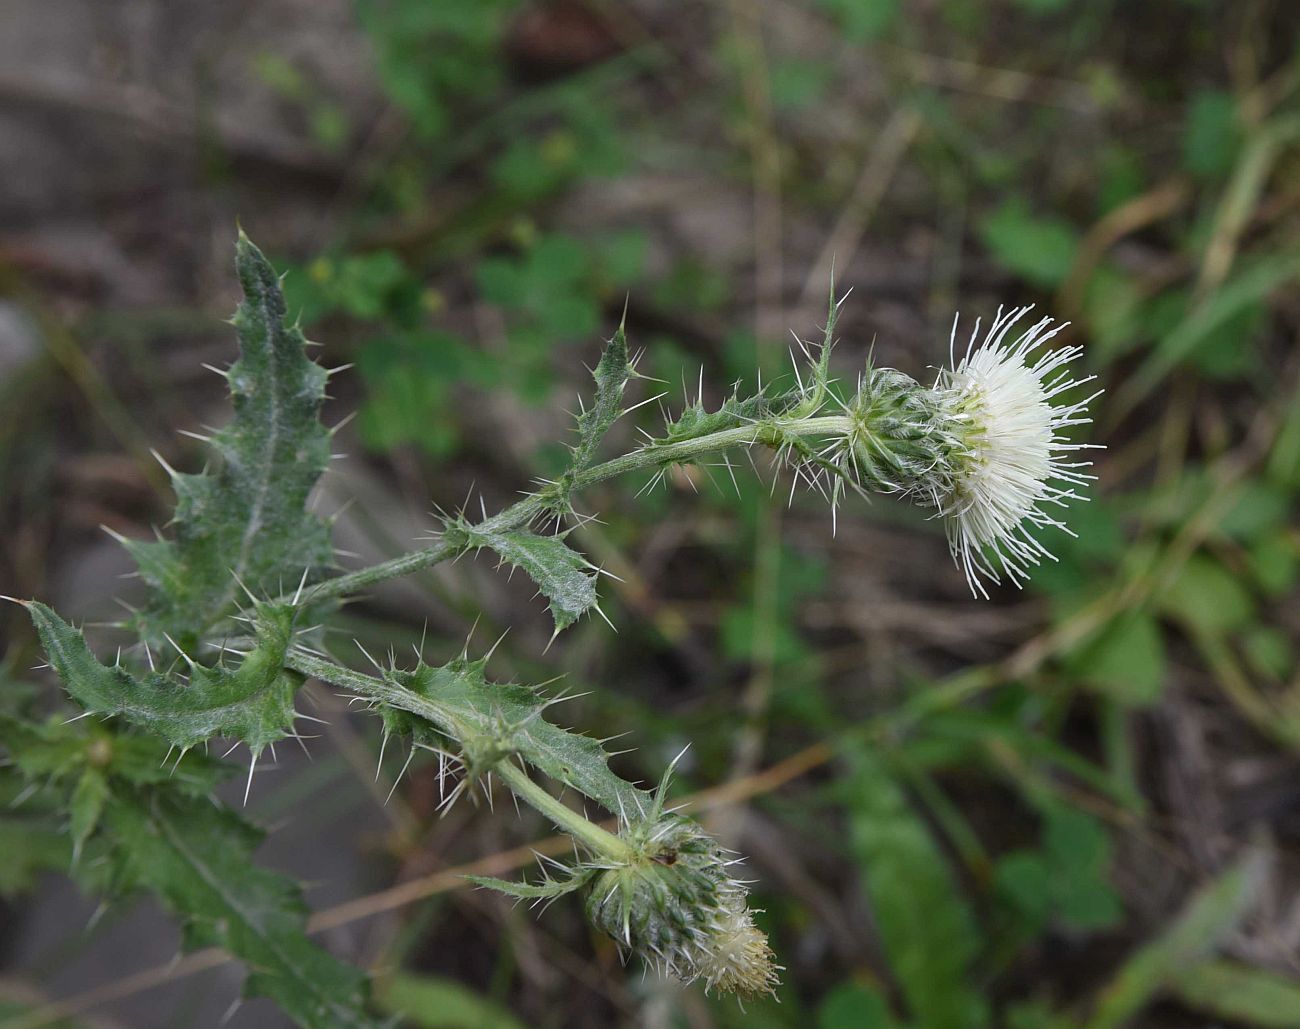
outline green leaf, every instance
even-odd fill
[[[1204,555],[1196,554],[1191,556],[1179,571],[1175,579],[1159,599],[1163,611],[1196,631],[1218,634],[1238,629],[1250,621],[1254,612],[1254,601],[1239,579],[1219,562]]]
[[[925,714],[925,732],[917,734],[904,744],[907,759],[925,768],[957,770],[961,764],[986,760],[990,754],[999,755],[994,764],[1002,769],[1004,753],[1013,753],[1027,767],[1046,763],[1122,805],[1136,810],[1140,803],[1127,784],[1104,770],[1075,750],[1055,740],[1040,727],[1043,716],[1040,697],[1019,690],[1007,689],[1002,692],[1001,706],[985,711],[958,708]],[[1011,785],[1021,790],[1029,800],[1037,804],[1041,782],[1035,778],[1016,775],[1011,778]]]
[[[357,0],[356,12],[374,51],[378,78],[391,99],[402,108],[419,134],[427,138],[439,136],[450,126],[448,108],[471,102],[469,106],[479,108],[502,86],[506,76],[501,41],[507,16],[518,6],[518,0],[441,0],[437,3],[393,3],[386,0]]]
[[[400,257],[391,251],[382,250],[360,255],[349,255],[338,261],[328,282],[328,292],[332,301],[351,314],[359,318],[373,320],[381,317],[390,310],[396,293],[410,288],[412,277]]]
[[[1281,528],[1276,531],[1262,537],[1254,542],[1247,554],[1248,563],[1260,588],[1269,596],[1279,596],[1289,591],[1300,577],[1300,544],[1293,538],[1289,529]]]
[[[542,237],[528,253],[520,258],[487,258],[478,266],[478,285],[486,299],[521,314],[530,315],[546,325],[554,336],[566,338],[580,337],[593,327],[597,313],[584,286],[591,270],[591,257],[586,246],[578,240],[558,233]],[[566,321],[565,315],[578,319]]]
[[[1019,850],[1003,855],[996,864],[995,879],[999,892],[1022,914],[1034,931],[1040,931],[1052,918],[1075,930],[1094,930],[1115,925],[1124,914],[1118,897],[1108,878],[1113,846],[1104,826],[1093,816],[1060,803],[1040,801],[1044,819],[1041,851]]]
[[[1269,309],[1262,301],[1242,305],[1223,321],[1202,335],[1187,356],[1187,360],[1206,378],[1212,380],[1231,381],[1245,378],[1260,366],[1261,351],[1251,343],[1261,337],[1261,328],[1267,324]]]
[[[1070,223],[1060,218],[1035,216],[1022,199],[1007,200],[981,223],[981,236],[985,245],[1002,265],[1032,285],[1042,288],[1054,288],[1062,283],[1072,267],[1078,247],[1079,233]]]
[[[1262,1029],[1300,1029],[1300,981],[1272,972],[1227,961],[1208,961],[1188,967],[1177,979],[1174,989],[1182,1002],[1214,1017]]]
[[[422,285],[393,251],[382,250],[358,254],[321,255],[301,268],[296,268],[282,284],[287,311],[309,325],[336,311],[343,311],[359,319],[372,321],[387,318],[406,324],[419,316]]]
[[[205,795],[231,774],[232,766],[196,752],[185,754],[181,760],[169,760],[169,745],[151,735],[115,733],[102,724],[85,719],[67,720],[57,716],[43,723],[26,723],[0,714],[0,734],[9,764],[28,782],[49,780],[68,783],[83,776],[88,769],[100,770],[106,777],[137,785],[168,784],[170,788],[194,796]]]
[[[72,793],[70,808],[70,822],[74,859],[78,856],[88,837],[97,827],[109,794],[108,782],[101,769],[91,766],[85,769]]]
[[[596,869],[581,869],[564,880],[548,880],[537,884],[504,880],[495,877],[479,876],[466,876],[469,880],[479,886],[492,889],[518,899],[552,899],[576,891],[586,884],[595,875]]]
[[[1271,532],[1287,530],[1291,524],[1292,499],[1289,491],[1258,479],[1248,479],[1240,484],[1238,501],[1223,516],[1216,527],[1218,532],[1233,539],[1248,543]]]
[[[110,733],[103,725],[52,720],[39,726],[1,717],[0,726],[9,769],[0,768],[0,787],[7,776],[45,786],[27,806],[49,799],[43,811],[20,818],[0,815],[0,893],[28,887],[42,869],[73,870],[84,887],[92,890],[145,888],[154,891],[185,920],[188,946],[218,945],[251,965],[248,991],[272,997],[301,1024],[312,1027],[372,1025],[363,1013],[365,982],[361,973],[334,960],[305,938],[305,912],[293,883],[252,866],[251,857],[261,835],[230,812],[215,806],[208,793],[225,766],[194,754],[164,766],[163,749],[155,739]],[[77,861],[78,851],[93,842],[92,856]]]
[[[796,402],[798,398],[792,396],[774,401],[763,391],[742,399],[736,390],[715,411],[709,411],[699,402],[685,408],[677,419],[667,423],[665,436],[654,443],[669,444],[686,441],[727,429],[748,425],[776,413],[784,413],[783,404]]]
[[[1291,491],[1300,490],[1300,403],[1295,402],[1295,395],[1293,391],[1292,400],[1288,405],[1267,460],[1267,476],[1270,481]]]
[[[878,38],[887,32],[897,21],[901,12],[900,0],[821,0],[821,5],[834,14],[840,22],[846,35],[852,40],[863,41]]]
[[[584,243],[567,235],[552,233],[537,240],[537,245],[528,254],[528,279],[533,291],[532,298],[535,304],[546,300],[547,295],[582,282],[591,267],[590,255]]]
[[[1054,1011],[1052,1005],[1045,1000],[1036,999],[1009,1005],[1003,1013],[1005,1029],[1078,1029],[1078,1023],[1071,1015]]]
[[[403,1023],[429,1029],[523,1029],[523,1025],[503,1006],[450,979],[405,973],[400,973],[383,980],[378,991],[377,1002],[389,1014],[401,1016]]]
[[[451,333],[436,331],[401,331],[367,341],[357,354],[356,366],[367,388],[358,423],[361,436],[368,447],[383,451],[411,442],[433,457],[444,457],[453,451],[458,441],[458,410],[454,399],[467,381],[484,373],[488,358]]]
[[[1236,117],[1236,105],[1231,95],[1220,90],[1206,89],[1196,92],[1188,106],[1183,138],[1183,165],[1193,175],[1203,179],[1223,177],[1232,169],[1234,160],[1241,150],[1242,133]]]
[[[648,246],[647,234],[642,230],[624,230],[595,241],[597,256],[593,272],[601,287],[608,289],[619,287],[627,287],[639,281],[642,275]]]
[[[116,850],[126,881],[154,892],[185,921],[186,947],[220,946],[251,967],[244,992],[272,998],[301,1025],[316,1029],[377,1024],[364,1013],[367,992],[365,976],[309,941],[305,935],[306,911],[296,886],[284,877],[254,866],[251,858],[262,834],[230,812],[202,799],[182,801],[166,791],[146,790],[131,794],[115,794],[105,809],[105,821],[117,840]]]
[[[969,968],[980,947],[974,919],[937,844],[880,758],[861,746],[847,753],[847,788],[851,848],[860,865],[882,943],[915,1025],[924,1029],[962,1029],[989,1024],[987,1003],[969,981]]]
[[[1246,264],[1204,303],[1196,306],[1172,329],[1161,338],[1157,345],[1116,394],[1111,404],[1118,410],[1130,410],[1160,384],[1174,367],[1188,358],[1220,329],[1283,286],[1300,277],[1300,255],[1291,250],[1265,256]],[[1249,342],[1238,340],[1238,346],[1245,346]]]
[[[488,548],[498,554],[504,562],[524,571],[547,599],[557,635],[598,604],[595,569],[586,559],[568,546],[565,541],[567,533],[543,536],[526,530],[493,531],[461,521],[448,528],[448,535],[463,539],[466,549]]]
[[[1122,906],[1109,878],[1112,849],[1111,839],[1102,823],[1087,812],[1060,804],[1052,804],[1046,809],[1043,846],[1050,867],[1049,892],[1055,911],[1066,924],[1075,929],[1092,930],[1110,927],[1123,918]]]
[[[471,764],[475,745],[484,748],[494,764],[503,754],[516,753],[545,774],[596,801],[613,813],[630,815],[651,810],[652,796],[618,777],[608,767],[609,758],[598,740],[557,727],[542,716],[551,702],[530,687],[511,683],[491,683],[484,678],[485,659],[470,660],[461,656],[442,666],[420,665],[412,671],[394,670],[385,673],[385,681],[398,690],[388,692],[385,703],[433,722],[438,728],[466,746]],[[311,669],[312,673],[332,682],[326,669]]]
[[[1251,625],[1246,631],[1242,642],[1244,651],[1252,670],[1260,677],[1280,684],[1289,678],[1295,665],[1295,655],[1290,634],[1271,626],[1263,625]]]
[[[66,831],[59,826],[54,818],[19,816],[4,810],[0,815],[0,881],[0,897],[12,897],[32,889],[42,871],[67,871],[71,860],[71,843]]]
[[[994,881],[999,895],[1027,920],[1035,932],[1040,931],[1048,922],[1053,912],[1050,860],[1039,852],[1027,850],[1015,850],[998,857],[994,871]]]
[[[291,733],[294,716],[293,699],[302,677],[281,667],[292,633],[294,609],[284,605],[257,605],[257,645],[234,671],[191,664],[188,683],[155,673],[138,678],[119,665],[104,666],[91,653],[82,634],[45,605],[31,601],[27,606],[51,666],[72,696],[88,711],[101,715],[120,715],[185,750],[214,736],[228,736],[246,743],[255,756],[267,745]]]
[[[232,320],[239,337],[240,359],[224,374],[232,392],[234,420],[210,439],[217,470],[195,475],[172,474],[177,498],[172,541],[126,541],[152,594],[135,619],[146,642],[163,647],[167,633],[191,653],[206,634],[234,611],[241,590],[236,577],[259,595],[277,595],[307,573],[318,576],[333,560],[325,523],[305,510],[308,495],[329,461],[329,434],[318,418],[329,373],[306,356],[303,332],[285,324],[286,312],[278,276],[259,250],[241,233],[237,246],[236,266],[245,297]]]
[[[798,662],[811,662],[813,652],[804,636],[799,632],[793,619],[785,618],[770,619],[755,608],[763,602],[747,597],[743,603],[725,607],[719,625],[719,640],[721,652],[728,660],[742,662],[751,660],[755,652],[756,634],[761,633],[764,637],[762,644],[777,666],[788,666]]]
[[[1080,680],[1106,693],[1125,705],[1140,706],[1150,705],[1160,698],[1166,670],[1164,641],[1160,627],[1154,618],[1145,611],[1136,610],[1117,618],[1069,659],[1069,668]]]
[[[782,111],[796,111],[814,108],[824,100],[833,81],[835,72],[827,62],[820,60],[807,60],[791,57],[772,62],[770,66],[770,85],[773,107]]]
[[[834,988],[824,997],[817,1010],[817,1029],[892,1029],[895,1025],[886,999],[876,990],[846,982]]]
[[[1137,278],[1113,265],[1102,263],[1088,278],[1084,295],[1083,318],[1088,326],[1091,352],[1104,365],[1124,355],[1151,330],[1143,304],[1145,298]]]
[[[629,361],[624,326],[620,326],[606,346],[593,374],[596,384],[596,393],[591,405],[577,417],[579,441],[573,449],[572,471],[578,472],[589,466],[604,435],[622,413],[621,402],[625,386],[633,371]]]
[[[1170,984],[1181,981],[1189,969],[1208,954],[1237,927],[1259,893],[1267,860],[1265,852],[1256,848],[1217,879],[1195,893],[1171,925],[1152,941],[1137,950],[1099,995],[1094,1013],[1086,1029],[1116,1029],[1127,1024]]]
[[[0,740],[4,743],[5,764],[14,768],[26,780],[48,779],[55,780],[70,778],[79,774],[86,766],[89,760],[87,741],[84,733],[74,728],[75,724],[30,723],[5,715],[0,717]]]
[[[1106,214],[1138,196],[1149,186],[1148,176],[1143,163],[1136,151],[1127,145],[1117,142],[1103,147],[1099,159],[1097,193],[1097,216]]]

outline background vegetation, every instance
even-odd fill
[[[746,0],[617,4],[603,0],[375,0],[225,4],[9,0],[0,24],[0,592],[42,598],[88,621],[112,619],[126,560],[97,527],[145,537],[171,503],[151,447],[182,468],[199,452],[183,435],[227,418],[223,389],[200,365],[228,359],[235,217],[287,268],[289,298],[328,364],[356,363],[332,383],[338,414],[360,407],[318,505],[338,509],[338,545],[371,559],[398,551],[434,525],[418,514],[484,497],[490,511],[558,464],[574,395],[620,316],[675,412],[700,381],[714,403],[735,379],[783,374],[790,330],[815,339],[832,278],[846,291],[836,372],[850,378],[869,353],[916,376],[945,358],[949,322],[1027,300],[1071,320],[1101,383],[1099,484],[1028,589],[973,602],[933,523],[888,501],[846,506],[833,536],[824,503],[715,470],[633,496],[637,483],[602,487],[580,543],[611,572],[605,609],[620,631],[586,620],[550,647],[546,606],[483,562],[383,587],[348,610],[348,632],[374,653],[427,637],[450,654],[472,632],[485,645],[511,627],[492,660],[502,677],[565,678],[583,697],[565,712],[577,728],[631,734],[621,772],[651,778],[689,741],[677,789],[748,865],[785,977],[779,1000],[738,1007],[624,968],[564,902],[539,917],[465,884],[464,871],[508,875],[551,845],[542,818],[464,806],[438,818],[435,764],[391,752],[326,689],[315,693],[328,738],[257,779],[248,813],[272,830],[258,857],[307,881],[323,943],[377,973],[381,1002],[419,1025],[953,1027],[1300,1026],[1300,672],[1295,649],[1300,620],[1300,306],[1300,65],[1297,12],[1281,0],[997,0]],[[69,839],[23,821],[33,803],[0,778],[0,1013],[109,1026],[213,1025],[237,994],[238,974],[209,951],[174,962],[177,930],[150,902],[98,911],[63,881],[35,874]],[[31,689],[56,706],[24,614],[0,610],[7,697]],[[251,1002],[229,1024],[282,1025],[269,1003]]]

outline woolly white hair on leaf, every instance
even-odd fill
[[[1055,527],[1075,535],[1045,509],[1049,504],[1064,508],[1069,500],[1084,499],[1073,491],[1095,477],[1080,471],[1092,462],[1069,459],[1073,453],[1094,446],[1069,442],[1063,430],[1090,422],[1085,410],[1101,391],[1074,403],[1053,403],[1059,395],[1094,378],[1073,379],[1066,367],[1082,354],[1080,346],[1045,347],[1068,323],[1055,323],[1049,316],[1039,320],[1011,342],[1007,342],[1015,327],[1032,308],[1026,305],[1004,314],[1002,308],[980,343],[978,319],[960,362],[950,353],[951,368],[941,369],[934,385],[956,444],[946,494],[938,499],[939,514],[944,517],[951,552],[975,595],[988,596],[982,579],[1000,582],[999,570],[1019,586],[1027,577],[1027,568],[1053,556],[1031,532],[1031,528]],[[949,349],[955,350],[958,319],[955,315]]]

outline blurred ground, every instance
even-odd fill
[[[551,629],[531,590],[479,561],[385,587],[348,611],[342,630],[381,650],[429,634],[452,651],[472,629],[483,648],[510,626],[495,672],[540,681],[561,673],[594,694],[567,714],[597,735],[633,732],[625,773],[650,778],[689,740],[681,792],[738,782],[751,800],[707,815],[727,845],[746,853],[788,981],[781,1006],[756,1005],[747,1025],[936,1025],[926,983],[971,1025],[1299,1025],[1300,692],[1295,649],[1300,623],[1300,353],[1298,349],[1300,18],[1289,3],[954,0],[694,3],[250,2],[6,0],[0,32],[0,593],[40,597],[77,620],[111,620],[130,564],[99,526],[140,537],[167,519],[169,497],[150,449],[187,468],[199,452],[175,431],[224,421],[228,403],[203,364],[229,360],[236,221],[291,273],[286,285],[327,365],[353,362],[326,414],[332,424],[360,407],[320,501],[356,564],[409,546],[473,491],[492,510],[553,466],[577,389],[627,302],[629,335],[677,408],[702,367],[705,399],[717,403],[734,379],[782,372],[789,330],[816,339],[833,279],[845,302],[835,370],[851,380],[868,356],[918,376],[945,358],[950,321],[1026,301],[1071,319],[1107,394],[1091,438],[1105,442],[1096,494],[1031,589],[972,602],[935,525],[887,501],[841,509],[835,536],[823,503],[700,475],[634,501],[637,483],[608,483],[587,500],[604,522],[580,530],[580,544],[623,581],[605,584],[618,634],[584,622],[542,656]],[[465,808],[439,821],[431,770],[417,765],[384,803],[404,755],[389,754],[377,783],[375,728],[320,689],[328,736],[258,779],[249,813],[274,829],[263,858],[309,881],[318,910],[544,836],[541,820]],[[499,1002],[526,1025],[730,1025],[736,1009],[628,972],[561,902],[540,919],[476,891],[452,890],[329,931],[324,940],[348,960],[453,979]],[[83,929],[96,904],[56,880],[0,909],[5,995],[58,1001],[167,962],[178,934],[148,902]],[[240,982],[229,966],[87,1004],[88,1025],[216,1025]],[[34,645],[22,618],[1,610],[4,648],[31,666]],[[1127,994],[1145,998],[1125,1022],[1087,1021]],[[238,1010],[231,1026],[282,1024],[261,1001]]]

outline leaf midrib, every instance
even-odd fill
[[[282,947],[274,935],[255,918],[226,890],[223,879],[212,871],[185,843],[183,835],[179,834],[164,815],[154,806],[149,817],[160,829],[166,842],[184,859],[230,910],[263,941],[285,969],[290,970],[294,981],[304,985],[308,992],[319,999],[335,1017],[346,1018],[347,1024],[361,1026],[367,1023],[355,1021],[352,1011],[346,1008],[340,1009],[337,1003],[318,989],[312,977],[303,970]]]
[[[264,297],[259,297],[258,306],[266,332],[267,353],[270,370],[264,378],[270,382],[270,429],[267,435],[270,445],[265,448],[266,459],[260,462],[255,477],[257,484],[241,539],[237,560],[217,608],[217,618],[221,617],[235,600],[236,576],[240,579],[244,577],[255,536],[261,526],[262,514],[271,486],[272,469],[279,463],[277,459],[281,429],[281,405],[280,388],[281,374],[277,358],[275,338],[277,322]]]

